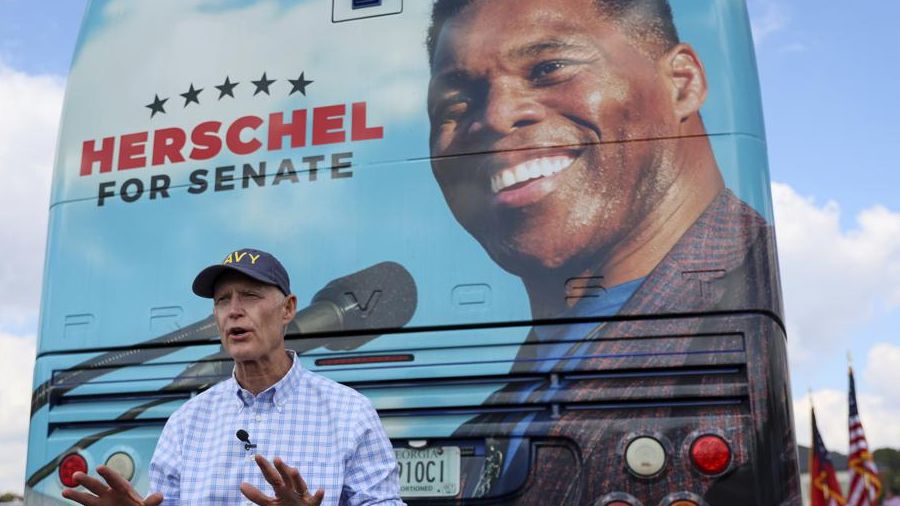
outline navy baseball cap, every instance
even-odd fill
[[[272,285],[278,288],[286,295],[291,294],[289,277],[283,265],[271,254],[260,250],[247,248],[235,251],[228,254],[221,264],[212,265],[202,270],[194,279],[192,287],[194,293],[200,297],[213,298],[214,286],[218,277],[227,271],[235,271],[266,284]]]

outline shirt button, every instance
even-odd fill
[[[263,419],[263,417],[261,416],[257,416],[256,419],[256,421],[261,422]]]

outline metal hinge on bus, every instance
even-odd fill
[[[401,13],[403,6],[403,0],[333,0],[332,19],[335,23],[367,18],[377,17]]]

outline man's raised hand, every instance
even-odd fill
[[[263,506],[320,506],[324,497],[324,490],[319,489],[314,494],[310,494],[306,484],[300,475],[298,469],[288,466],[279,458],[274,458],[274,466],[261,455],[256,455],[255,460],[267,482],[272,486],[276,497],[271,497],[264,494],[258,489],[248,483],[242,483],[240,487],[241,491],[245,497],[254,503]]]
[[[134,489],[129,482],[117,473],[105,466],[101,465],[96,468],[97,473],[105,479],[105,483],[84,473],[78,472],[73,475],[73,479],[91,493],[69,488],[63,490],[62,496],[86,506],[157,506],[163,502],[163,496],[159,493],[154,493],[143,499]]]

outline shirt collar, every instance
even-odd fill
[[[292,361],[291,369],[276,383],[262,392],[255,396],[249,391],[241,387],[236,378],[236,367],[233,369],[231,381],[236,396],[240,402],[242,407],[253,403],[257,401],[264,401],[268,400],[274,403],[276,407],[280,408],[288,399],[292,392],[295,392],[300,383],[303,370],[298,357],[294,350],[285,350]]]

